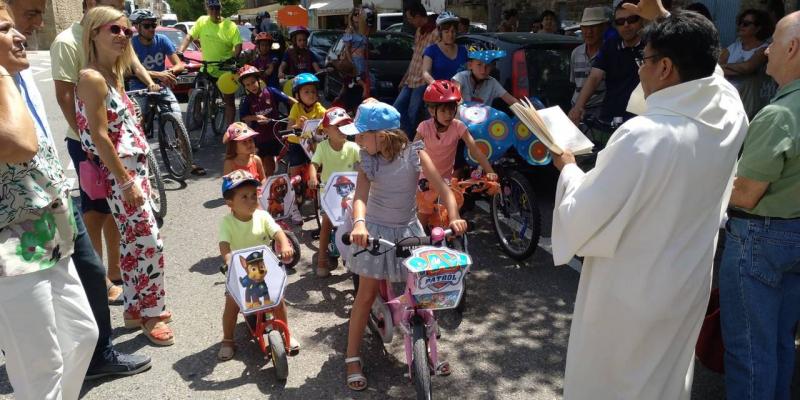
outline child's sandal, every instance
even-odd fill
[[[345,359],[345,364],[348,364],[358,362],[362,369],[362,372],[348,374],[347,377],[346,383],[349,388],[354,391],[364,391],[367,387],[367,380],[363,373],[363,365],[362,361],[360,357],[350,357]]]
[[[234,339],[223,339],[220,345],[219,352],[218,350],[217,357],[219,361],[226,361],[231,360],[234,356],[236,348]]]

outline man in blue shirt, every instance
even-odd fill
[[[177,121],[182,121],[182,116],[179,104],[174,94],[169,88],[177,83],[176,76],[183,72],[185,66],[176,53],[176,47],[169,38],[164,35],[156,33],[155,30],[158,25],[156,16],[150,11],[146,9],[139,9],[130,14],[130,19],[137,29],[138,34],[131,39],[132,46],[140,62],[148,72],[153,80],[162,83],[163,89],[160,99],[169,102],[171,111]],[[130,90],[139,90],[147,88],[140,80],[134,77],[129,82]],[[134,96],[142,111],[147,109],[149,96]],[[195,175],[205,175],[205,169],[193,164],[191,173]],[[173,66],[167,70],[166,63],[168,58]]]

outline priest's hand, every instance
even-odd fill
[[[576,162],[574,155],[569,150],[565,150],[560,156],[553,154],[553,163],[556,168],[560,171],[564,168],[565,165],[570,164],[575,164]]]
[[[629,3],[624,3],[622,7],[627,10],[641,17],[646,20],[653,21],[659,18],[665,17],[669,13],[664,7],[661,0],[641,0],[637,5]]]

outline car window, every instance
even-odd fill
[[[394,34],[389,34],[380,36],[371,36],[369,39],[369,59],[374,60],[410,60],[413,54],[413,38],[406,35]]]
[[[526,49],[526,60],[528,75],[529,93],[538,97],[548,106],[558,105],[567,110],[569,109],[574,86],[570,81],[570,57],[573,46],[559,46],[555,48],[551,45],[548,49],[535,47]]]
[[[312,42],[309,47],[316,47],[321,48],[327,51],[336,41],[342,34],[331,32],[329,33],[315,33],[312,37]]]

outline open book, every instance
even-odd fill
[[[551,152],[558,155],[562,154],[564,150],[568,150],[577,155],[590,153],[594,145],[572,122],[559,106],[555,106],[537,111],[527,98],[523,98],[509,108],[538,138]]]

